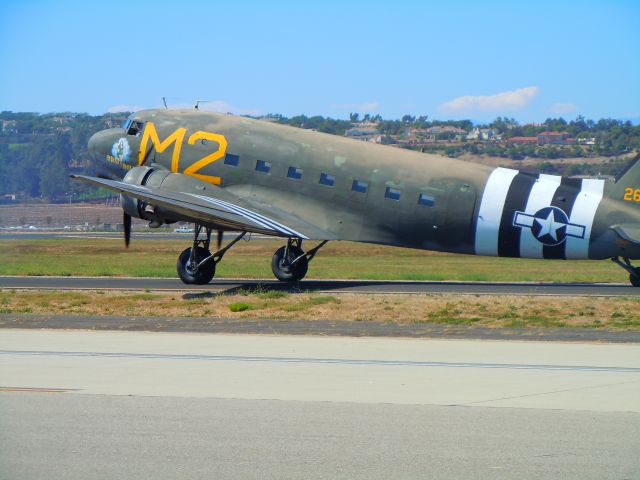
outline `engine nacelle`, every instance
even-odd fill
[[[121,206],[125,212],[132,217],[147,220],[158,225],[164,223],[168,224],[176,222],[178,219],[173,218],[175,214],[160,207],[151,205],[144,201],[128,196],[121,194],[120,199]],[[145,166],[139,166],[131,169],[124,177],[123,182],[134,185],[145,186],[159,187],[165,179],[171,173],[164,169],[157,169]]]

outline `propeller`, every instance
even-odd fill
[[[126,248],[128,248],[130,243],[131,231],[131,217],[128,213],[124,212],[123,213],[124,237],[125,243]]]

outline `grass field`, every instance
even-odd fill
[[[627,274],[609,261],[556,261],[498,258],[443,254],[416,250],[343,242],[333,242],[324,247],[310,264],[308,278],[326,279],[331,278],[358,279],[495,281],[605,282],[628,282]],[[189,245],[189,240],[175,241],[134,238],[129,249],[125,249],[121,239],[73,239],[0,240],[0,275],[55,275],[176,277],[176,260],[179,253]],[[255,240],[248,242],[242,241],[231,249],[218,266],[216,276],[223,277],[261,279],[273,279],[270,264],[272,254],[284,242],[273,240]],[[305,248],[316,244],[310,241]]]
[[[563,298],[561,302],[539,297],[462,296],[454,295],[356,295],[352,294],[326,295],[310,293],[291,294],[280,291],[258,290],[215,295],[182,295],[175,293],[158,293],[148,292],[128,293],[105,291],[86,292],[24,291],[0,290],[0,313],[18,313],[84,315],[107,315],[181,317],[238,318],[281,320],[305,320],[324,319],[348,321],[373,321],[399,324],[422,323],[435,323],[453,325],[471,325],[494,328],[508,327],[513,328],[566,327],[615,330],[640,330],[640,298]]]
[[[261,290],[191,297],[178,294],[147,292],[128,293],[99,291],[91,292],[54,292],[16,291],[0,289],[0,313],[84,314],[89,315],[198,316],[214,318],[254,318],[312,320],[317,318],[356,321],[377,321],[399,323],[437,323],[501,328],[561,327],[604,328],[614,330],[640,330],[640,298],[562,298],[561,302],[534,297],[467,296],[451,295],[364,295],[342,294],[334,296],[310,293],[291,294],[279,291]],[[626,282],[626,273],[608,261],[571,262],[489,258],[446,254],[344,242],[326,245],[310,265],[309,278],[495,281]],[[120,239],[82,239],[0,240],[0,275],[62,275],[175,277],[176,256],[190,244],[186,238],[183,242],[135,238],[128,251]],[[240,243],[230,250],[218,268],[217,276],[271,280],[270,258],[283,241],[255,240]]]

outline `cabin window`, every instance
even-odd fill
[[[386,187],[385,194],[385,198],[391,199],[396,201],[400,200],[401,190],[396,188],[390,187]]]
[[[293,179],[298,180],[302,179],[303,171],[301,168],[290,166],[287,173],[287,177]]]
[[[330,186],[334,186],[335,182],[335,176],[327,173],[321,173],[319,183],[323,185]]]
[[[421,205],[430,207],[434,207],[435,203],[435,199],[433,196],[422,193],[420,193],[418,199],[418,204]]]
[[[271,163],[263,160],[257,160],[255,170],[261,173],[269,174],[270,172],[271,167]]]
[[[227,153],[225,156],[224,164],[236,167],[240,164],[239,163],[240,158],[238,155],[232,154]]]
[[[366,193],[368,189],[368,183],[366,182],[361,181],[357,180],[353,180],[352,187],[352,191],[353,191],[361,193]]]

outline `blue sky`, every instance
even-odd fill
[[[541,121],[550,116],[640,118],[640,5],[639,1],[433,2],[216,2],[111,1],[107,2],[68,1],[0,0],[0,110],[49,112],[76,111],[95,114],[121,109],[159,106],[164,95],[171,106],[192,105],[197,100],[210,100],[209,109],[246,113],[320,114],[343,118],[351,111],[378,113],[389,119],[408,113],[439,118],[468,118],[484,120],[506,115],[524,122]]]

